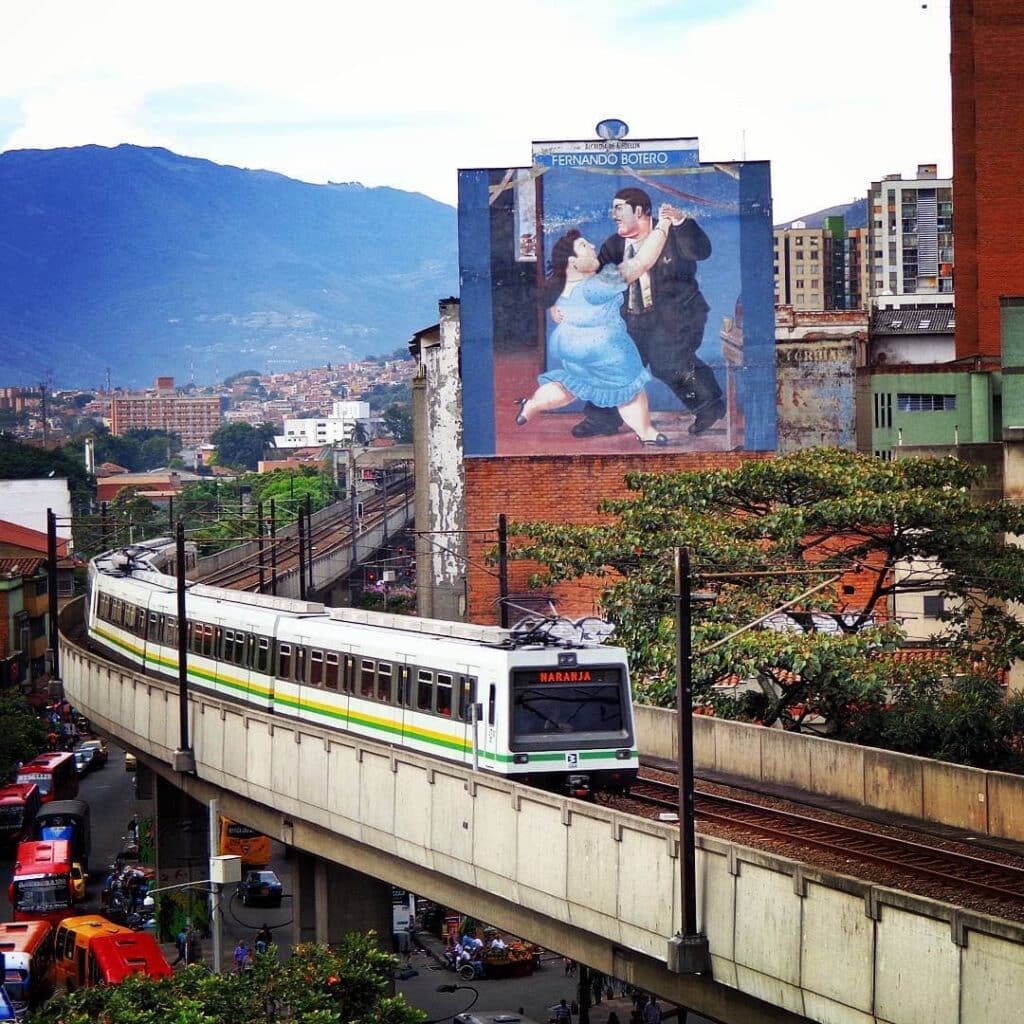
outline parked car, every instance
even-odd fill
[[[274,871],[270,870],[249,870],[238,887],[241,901],[244,906],[255,906],[273,908],[280,907],[283,896],[283,885]]]
[[[84,740],[78,745],[78,749],[89,750],[92,754],[94,761],[94,767],[98,768],[102,767],[107,763],[108,757],[108,751],[106,741],[101,738],[94,737],[89,739]]]

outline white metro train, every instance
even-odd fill
[[[589,640],[578,623],[547,619],[531,628],[506,629],[357,610],[189,583],[186,596],[188,640],[187,671],[189,687],[265,711],[358,735],[578,797],[601,791],[627,791],[638,768],[627,659],[624,650]],[[159,570],[174,563],[174,541],[155,540],[108,552],[91,561],[87,619],[90,640],[146,674],[178,679],[177,583]]]

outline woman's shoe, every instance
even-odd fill
[[[527,417],[522,413],[528,400],[527,398],[519,398],[517,402],[519,410],[515,420],[516,425],[520,426],[525,425],[528,421]]]
[[[662,447],[668,445],[669,441],[666,435],[662,433],[658,433],[653,439],[641,439],[640,444],[647,446],[655,446]]]

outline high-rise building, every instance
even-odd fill
[[[882,181],[872,183],[868,196],[870,249],[872,257],[871,305],[877,309],[892,309],[907,305],[952,305],[954,281],[953,226],[953,192],[951,179],[938,177],[936,164],[920,164],[915,179],[904,180],[899,174],[888,174]]]
[[[133,429],[156,429],[179,435],[183,447],[205,444],[221,424],[222,418],[220,399],[215,397],[197,398],[178,396],[173,389],[173,378],[158,378],[153,393],[114,396],[111,402],[111,433],[116,436],[122,435]]]
[[[867,240],[864,229],[847,229],[843,216],[826,217],[822,228],[808,228],[804,222],[796,221],[788,228],[775,228],[774,233],[774,273],[776,306],[788,306],[799,312],[865,309]]]

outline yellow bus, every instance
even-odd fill
[[[220,825],[219,854],[224,855],[234,855],[240,857],[244,868],[265,868],[271,861],[271,842],[269,837],[249,827],[221,815]]]

